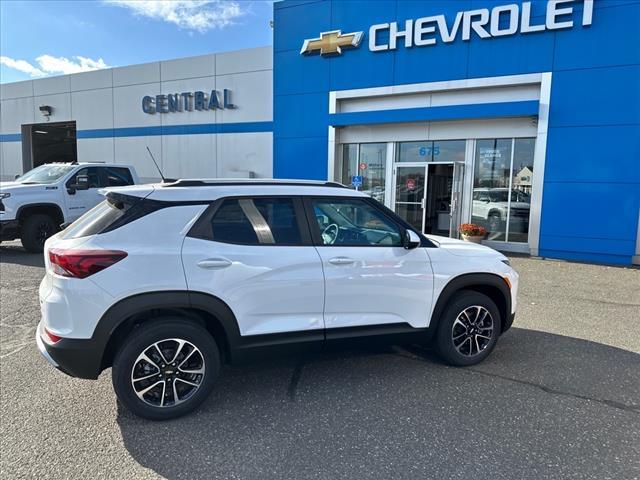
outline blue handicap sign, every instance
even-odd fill
[[[352,183],[351,181],[352,186],[357,187],[361,187],[363,183],[363,177],[361,176],[352,176]]]

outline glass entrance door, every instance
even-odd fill
[[[453,164],[429,164],[427,168],[427,185],[426,194],[423,233],[441,236],[450,236],[451,230],[452,201],[453,171],[454,169]]]
[[[426,166],[397,166],[395,178],[395,193],[394,208],[395,212],[416,229],[422,232],[424,219],[425,199],[425,190]]]
[[[450,163],[432,163],[422,166],[412,166],[396,165],[394,211],[417,229],[427,234],[443,236],[457,237],[462,208],[462,184],[464,163],[460,162]]]

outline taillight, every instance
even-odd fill
[[[112,250],[67,250],[54,248],[49,251],[49,258],[52,270],[57,275],[82,279],[101,271],[118,262],[127,256],[127,252]]]

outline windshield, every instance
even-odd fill
[[[58,164],[54,165],[42,165],[29,171],[15,180],[17,182],[25,184],[48,184],[56,182],[62,177],[75,168],[75,165],[63,164]]]

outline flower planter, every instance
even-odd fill
[[[482,241],[484,237],[484,235],[477,236],[473,236],[462,234],[462,238],[463,240],[468,242],[480,244]]]

